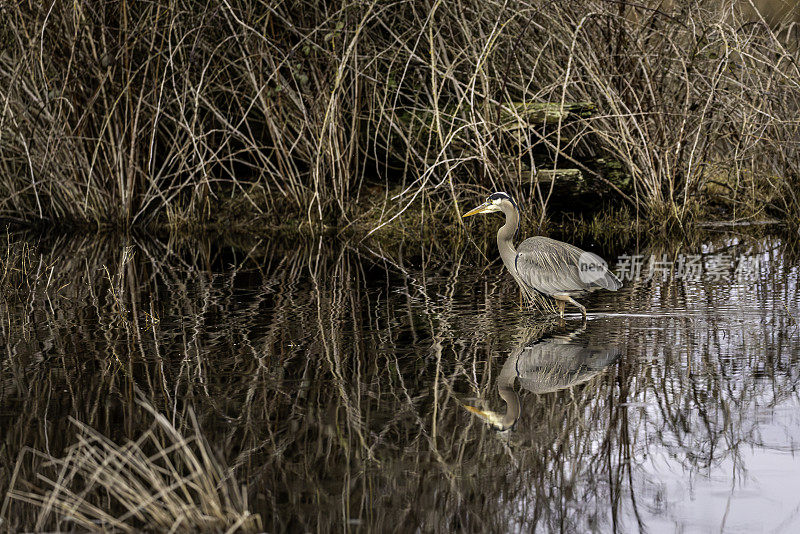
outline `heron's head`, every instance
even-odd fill
[[[484,203],[463,215],[463,218],[478,214],[497,212],[502,212],[506,206],[513,207],[516,211],[517,207],[511,196],[504,192],[497,192],[490,195]]]

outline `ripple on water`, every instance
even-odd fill
[[[119,442],[142,434],[151,424],[132,393],[137,390],[160,411],[178,419],[189,405],[197,414],[206,439],[247,488],[253,511],[262,515],[268,530],[336,530],[362,526],[365,530],[474,531],[611,531],[686,532],[799,530],[800,369],[798,262],[777,238],[751,242],[724,238],[706,243],[697,254],[726,249],[761,258],[759,277],[745,282],[714,278],[628,281],[620,291],[587,296],[588,321],[571,312],[563,321],[520,308],[517,286],[497,263],[488,268],[482,256],[419,253],[410,260],[328,243],[297,243],[288,250],[268,243],[263,250],[139,241],[41,240],[28,257],[52,268],[47,277],[4,286],[0,309],[3,347],[0,426],[7,429],[0,464],[13,466],[23,446],[61,455],[76,438],[70,415]],[[25,473],[42,468],[32,459]]]

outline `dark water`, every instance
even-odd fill
[[[190,408],[215,452],[246,489],[250,511],[260,514],[265,531],[696,532],[795,532],[800,530],[800,361],[798,255],[794,243],[777,237],[752,239],[718,233],[695,245],[597,247],[613,266],[621,254],[677,258],[698,255],[704,272],[652,280],[627,280],[620,292],[598,294],[584,300],[591,315],[585,325],[574,312],[563,321],[520,309],[517,289],[489,246],[485,257],[474,247],[381,249],[335,241],[262,242],[240,247],[139,239],[11,238],[3,254],[0,308],[0,487],[5,495],[17,459],[26,446],[58,457],[76,438],[75,418],[120,443],[137,437],[153,420],[135,401],[139,394],[178,425]],[[36,511],[13,500],[4,512],[5,528],[33,528]],[[35,480],[43,461],[25,457],[16,481]],[[740,257],[757,258],[757,269],[736,273]],[[732,257],[722,270],[714,267],[721,254]]]

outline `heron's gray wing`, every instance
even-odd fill
[[[546,393],[574,386],[589,380],[617,361],[621,353],[620,349],[615,347],[594,347],[570,344],[552,343],[544,342],[525,349],[519,356],[519,362],[517,366],[520,383],[528,390],[537,393]]]
[[[605,264],[601,258],[567,243],[540,236],[536,236],[526,240],[518,246],[515,266],[519,277],[527,284],[540,292],[548,295],[563,294],[574,296],[600,288],[615,290],[622,286],[619,280],[607,269],[594,275],[585,273],[583,279],[579,269],[583,266],[592,264],[599,265]]]

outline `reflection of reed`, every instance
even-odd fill
[[[650,309],[662,300],[690,311],[678,317],[595,318],[588,327],[596,332],[615,332],[615,339],[591,341],[622,347],[621,362],[575,388],[526,395],[515,433],[500,437],[462,409],[461,398],[477,395],[496,406],[497,355],[519,346],[532,320],[517,309],[514,283],[495,282],[460,259],[423,250],[407,254],[341,247],[326,241],[302,243],[290,253],[274,242],[243,249],[131,239],[127,241],[55,240],[18,253],[25,266],[2,289],[0,417],[0,487],[6,488],[19,453],[27,446],[59,458],[76,437],[68,415],[118,443],[139,438],[153,420],[134,402],[136,388],[185,435],[190,407],[217,456],[246,484],[250,511],[261,515],[265,530],[379,530],[464,531],[634,529],[630,522],[645,519],[656,480],[648,478],[644,456],[670,453],[688,473],[703,469],[746,444],[763,444],[752,406],[772,407],[795,395],[798,338],[783,336],[789,321],[765,295],[776,293],[795,310],[799,295],[777,258],[770,273],[747,293],[764,308],[763,326],[721,334],[735,319],[706,307],[728,289],[720,286],[633,284],[614,299],[616,308]],[[12,500],[3,512],[10,528],[32,528],[37,511]],[[20,465],[17,481],[35,481],[42,463],[30,455]],[[691,292],[706,291],[698,304]]]

